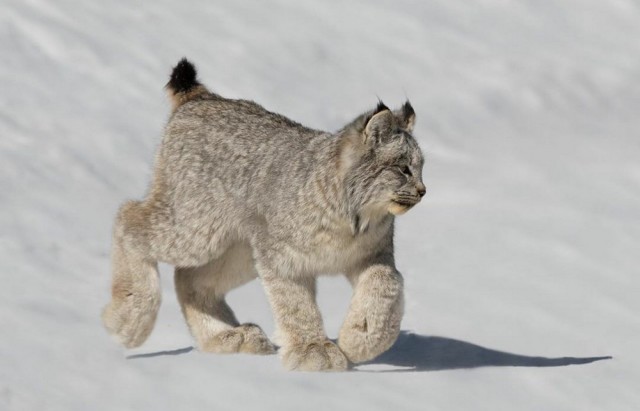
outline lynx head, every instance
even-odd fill
[[[396,215],[403,214],[419,202],[427,190],[422,181],[423,155],[416,141],[411,134],[415,123],[415,112],[408,101],[398,110],[392,111],[380,102],[376,109],[361,115],[340,132],[341,143],[339,169],[344,178],[350,213],[355,221],[355,231],[364,230],[371,220],[389,213]]]

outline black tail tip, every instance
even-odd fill
[[[197,80],[197,72],[195,66],[185,58],[182,58],[174,68],[171,74],[170,79],[166,86],[169,89],[175,93],[186,92],[195,86],[199,84]]]

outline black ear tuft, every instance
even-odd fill
[[[361,129],[364,129],[371,119],[371,118],[377,114],[386,110],[390,110],[380,99],[378,103],[378,104],[374,110],[369,112],[363,117],[362,118]]]
[[[380,99],[376,108],[372,114],[372,116],[386,110],[390,110],[389,109]]]
[[[404,118],[407,119],[411,118],[411,117],[415,116],[415,112],[409,100],[407,100],[402,107],[402,113]]]
[[[199,84],[196,78],[198,76],[194,65],[185,58],[182,58],[175,67],[172,72],[166,87],[174,93],[186,92]]]
[[[398,119],[403,129],[410,133],[412,132],[415,124],[416,116],[415,112],[409,100],[407,100],[400,109],[395,112],[394,113]]]

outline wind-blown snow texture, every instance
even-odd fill
[[[637,410],[640,405],[640,308],[638,268],[640,261],[640,4],[631,0],[571,0],[551,2],[490,0],[471,2],[461,0],[348,2],[329,1],[223,2],[195,1],[103,2],[3,0],[0,16],[0,85],[0,205],[0,410],[28,410],[325,409]],[[196,62],[203,82],[225,96],[250,99],[312,127],[334,130],[381,99],[397,107],[409,96],[419,116],[415,134],[426,153],[425,179],[429,191],[423,203],[397,221],[397,262],[406,279],[407,300],[403,334],[394,348],[374,363],[343,374],[286,373],[276,357],[204,355],[193,350],[173,292],[171,267],[162,266],[164,302],[153,336],[138,350],[125,351],[110,340],[100,325],[99,312],[108,299],[110,229],[116,209],[124,199],[142,197],[149,181],[152,160],[170,109],[162,89],[172,66],[184,55]],[[321,280],[319,297],[329,335],[336,337],[351,291],[341,277]],[[257,322],[272,333],[273,319],[258,281],[229,296],[241,320]],[[610,355],[613,359],[568,366],[589,357]]]

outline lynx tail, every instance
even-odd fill
[[[195,66],[185,58],[182,58],[174,68],[171,74],[169,82],[165,86],[168,91],[174,112],[179,107],[187,102],[210,94],[208,90],[197,80],[197,72]]]

